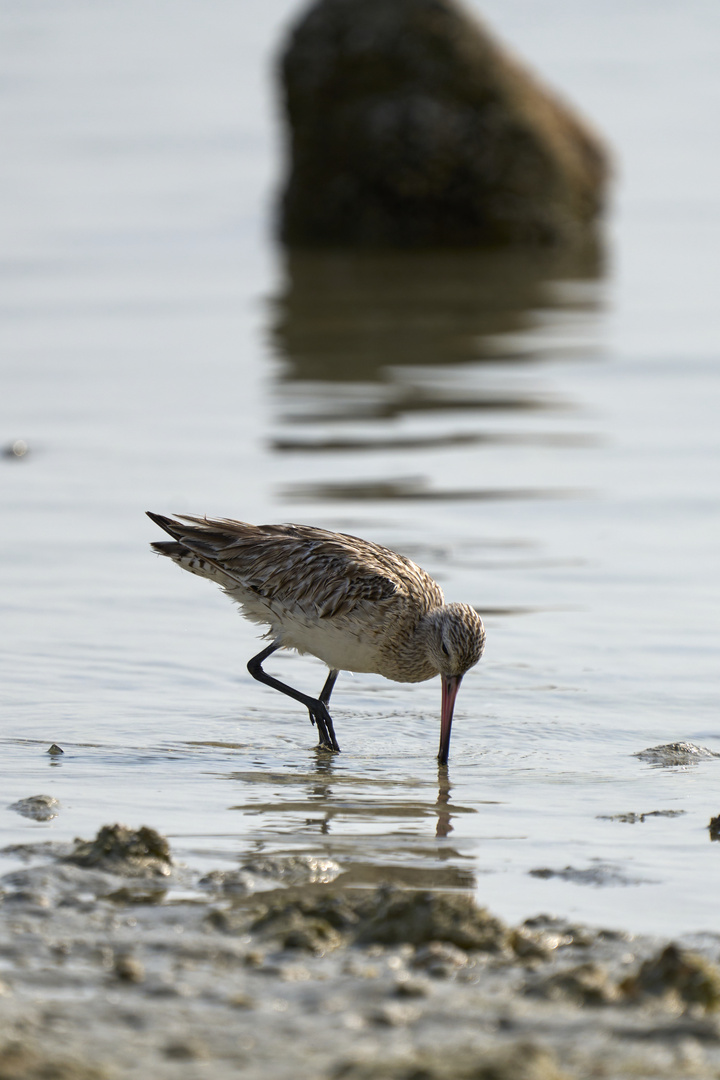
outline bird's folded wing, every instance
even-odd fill
[[[230,578],[225,590],[242,601],[241,590],[246,589],[272,602],[325,618],[346,614],[360,606],[380,604],[400,594],[414,599],[416,607],[428,609],[444,602],[442,592],[430,576],[408,559],[369,541],[308,526],[291,524],[257,526],[232,520],[182,517],[190,525],[173,528],[172,535],[193,551],[210,561]]]
[[[364,604],[376,604],[396,595],[401,589],[400,583],[392,575],[349,560],[344,552],[333,553],[324,546],[322,551],[313,550],[310,543],[288,539],[273,546],[272,551],[265,545],[244,551],[227,551],[219,560],[222,567],[241,580],[246,587],[270,601],[324,618],[342,615]]]

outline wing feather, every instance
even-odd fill
[[[189,527],[173,522],[172,535],[182,544],[211,562],[230,579],[225,587],[232,596],[240,585],[271,604],[304,611],[315,617],[331,618],[348,614],[358,606],[378,604],[402,594],[428,610],[443,602],[442,592],[432,578],[408,559],[369,541],[308,526],[287,524],[256,526],[226,519],[211,519],[182,516]]]

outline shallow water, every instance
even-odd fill
[[[0,198],[0,446],[23,438],[30,453],[0,459],[0,706],[2,717],[1,843],[89,836],[108,821],[153,825],[191,865],[218,866],[254,851],[324,853],[338,860],[350,881],[470,887],[497,913],[512,920],[544,910],[604,924],[664,933],[717,927],[714,893],[720,847],[709,840],[708,820],[717,813],[718,759],[664,767],[633,756],[648,746],[683,740],[719,751],[720,625],[720,307],[717,303],[720,220],[718,10],[698,0],[672,12],[647,4],[488,3],[482,9],[499,31],[596,122],[616,151],[619,175],[606,250],[557,259],[462,255],[283,257],[270,241],[270,211],[281,166],[268,64],[294,4],[240,5],[215,0],[204,6],[137,2],[117,8],[0,4],[2,66]],[[319,755],[304,712],[246,675],[257,636],[218,591],[153,556],[147,544],[158,536],[144,509],[309,522],[363,535],[407,553],[437,577],[449,598],[470,601],[486,614],[487,654],[460,689],[448,775],[437,769],[439,685],[398,686],[368,675],[342,676],[333,699],[341,756]],[[320,689],[325,670],[311,658],[274,657],[272,670],[306,690]],[[61,800],[59,817],[42,825],[6,808],[17,799],[43,792]],[[657,810],[684,811],[630,823],[609,817]],[[531,870],[599,872],[572,880]]]

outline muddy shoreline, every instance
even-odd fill
[[[309,1077],[543,1080],[564,1077],[716,1077],[720,1068],[720,970],[716,965],[720,940],[712,935],[676,943],[576,925],[542,915],[511,928],[477,905],[465,892],[343,888],[340,866],[310,857],[252,859],[238,868],[201,875],[176,864],[166,841],[151,829],[133,831],[114,826],[101,830],[93,841],[24,845],[5,851],[24,864],[1,879],[0,959],[1,1077],[16,1080],[152,1077]]]

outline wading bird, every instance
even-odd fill
[[[442,685],[441,725],[438,761],[447,764],[454,704],[463,675],[480,660],[486,638],[481,618],[473,607],[458,603],[446,604],[438,583],[412,561],[388,549],[362,539],[309,526],[287,524],[257,526],[234,520],[181,516],[177,520],[148,512],[148,516],[174,539],[151,544],[154,549],[188,571],[218,583],[251,622],[267,625],[270,644],[247,663],[252,677],[305,705],[318,729],[320,746],[339,752],[328,705],[339,671],[372,672],[398,682],[421,682],[440,674]],[[329,667],[329,675],[317,699],[311,697],[267,674],[261,664],[281,647],[315,655]]]

